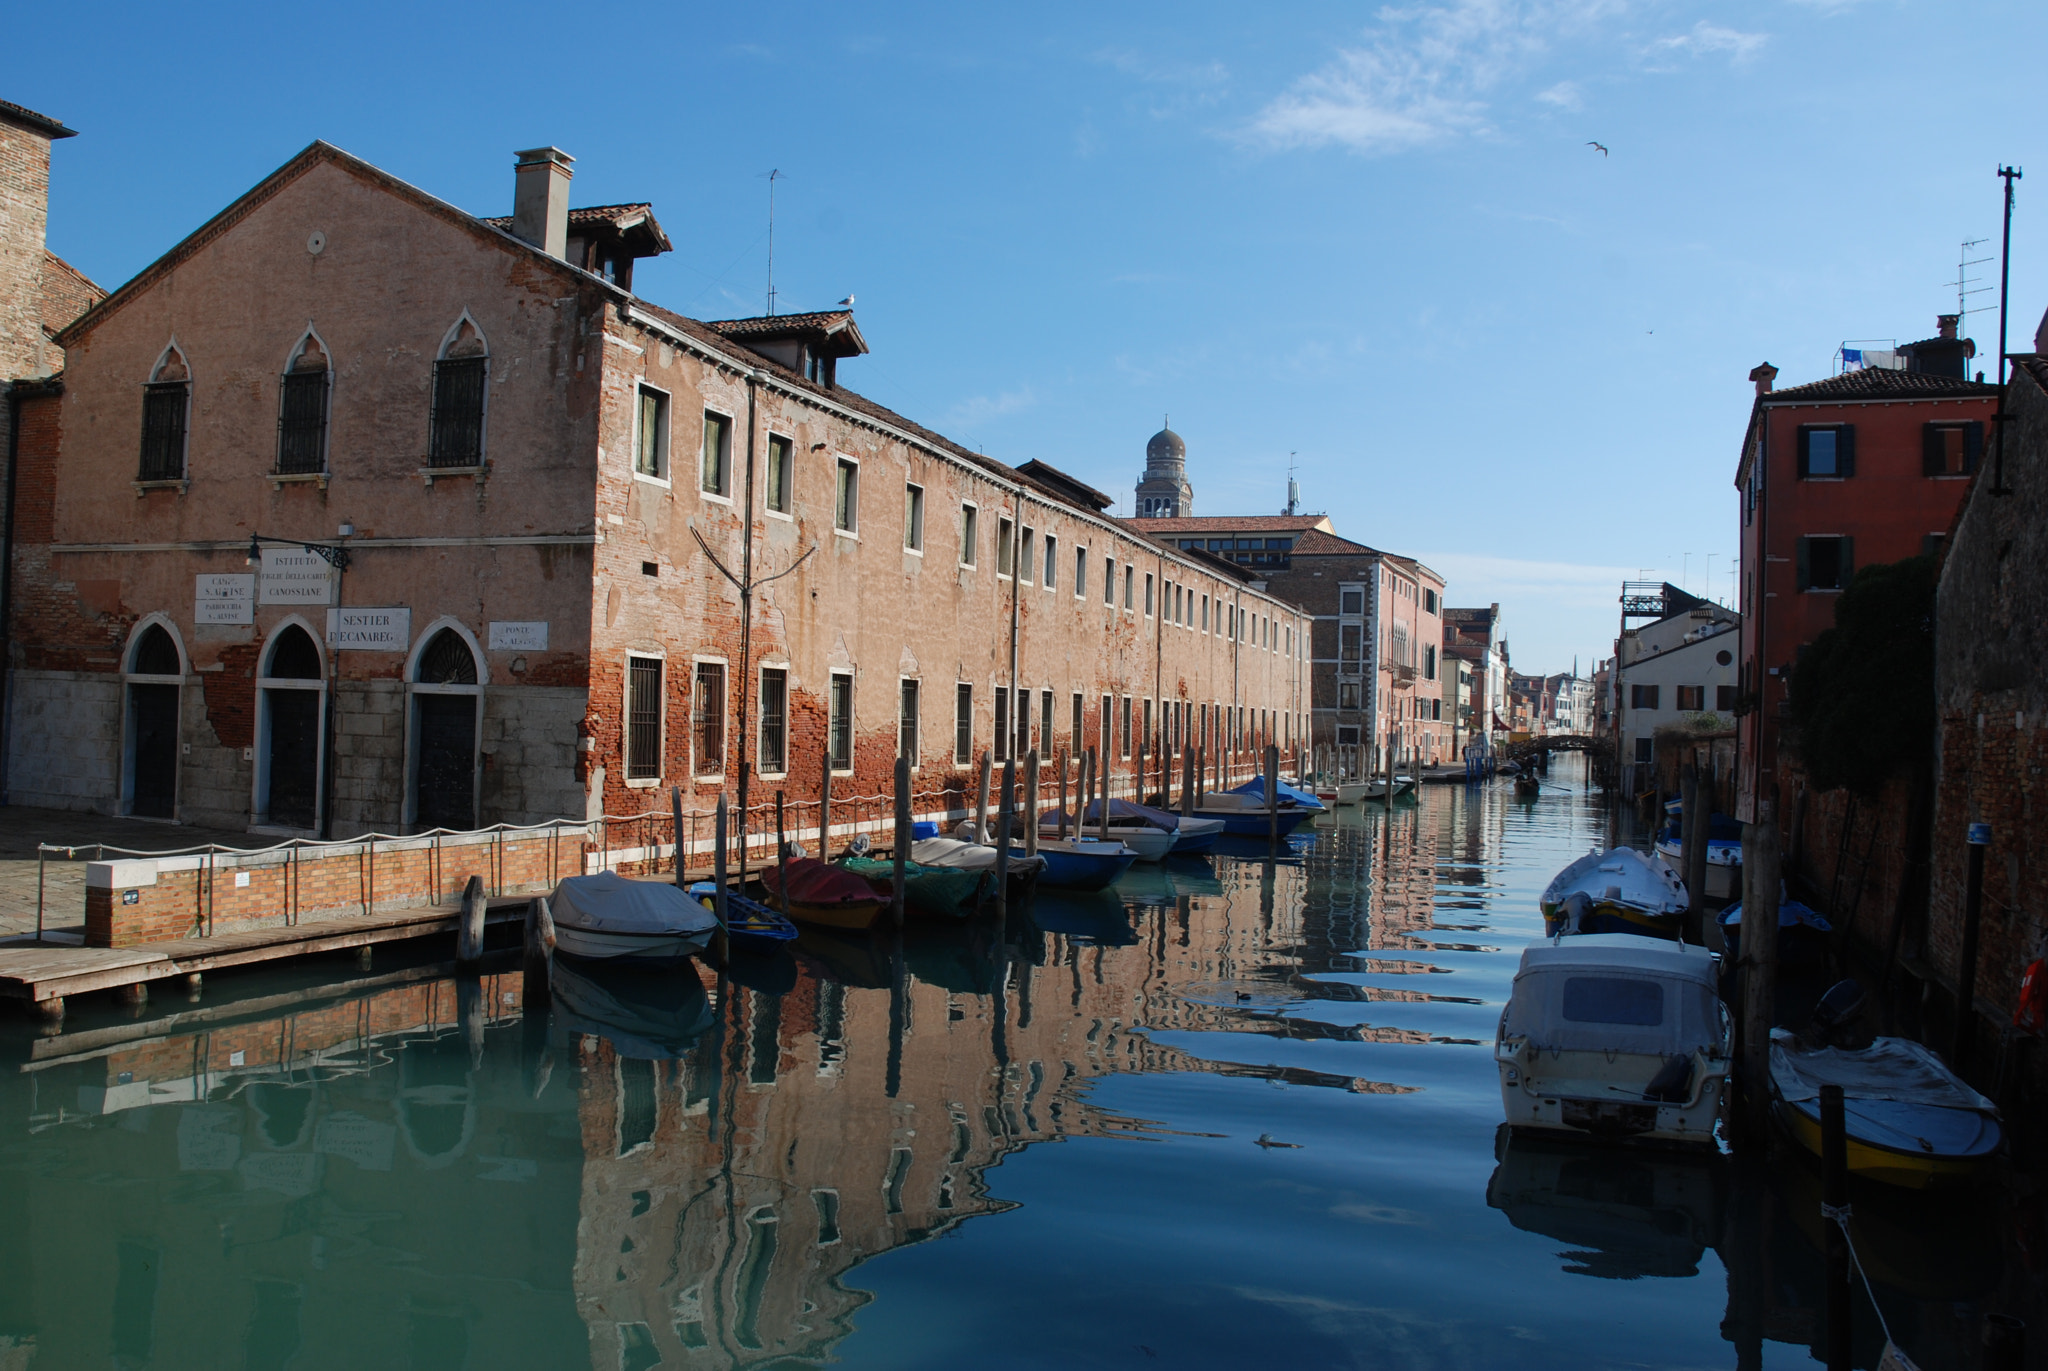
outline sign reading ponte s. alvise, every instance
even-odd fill
[[[410,609],[406,607],[369,608],[345,607],[329,609],[327,617],[327,641],[335,649],[402,652],[410,646]]]
[[[325,559],[316,553],[290,546],[263,546],[258,576],[258,602],[262,604],[327,605],[333,603],[334,570]]]

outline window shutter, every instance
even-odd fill
[[[1840,588],[1847,589],[1852,581],[1854,574],[1853,537],[1845,535],[1838,539],[1839,553],[1839,577],[1838,584]]]
[[[1837,475],[1846,478],[1855,476],[1855,430],[1853,425],[1843,424],[1836,429],[1837,462]]]
[[[1981,454],[1983,437],[1983,424],[1979,421],[1970,421],[1965,427],[1965,437],[1964,466],[1966,472],[1975,472]]]
[[[1797,540],[1796,551],[1796,589],[1803,591],[1810,587],[1810,576],[1809,540],[1803,536]]]
[[[1797,432],[1796,449],[1796,473],[1799,478],[1806,478],[1809,473],[1809,451],[1811,430],[1802,426]]]
[[[1923,477],[1934,477],[1944,474],[1944,452],[1943,429],[1932,423],[1923,425]]]

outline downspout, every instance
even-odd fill
[[[20,414],[15,382],[4,385],[7,398],[7,420],[8,432],[4,514],[0,514],[0,546],[4,546],[4,560],[0,560],[0,800],[7,794],[7,760],[11,755],[10,709],[11,705],[12,639],[11,624],[13,569],[15,558],[15,524]]]
[[[757,434],[758,428],[758,385],[765,374],[757,367],[746,376],[748,399],[748,428],[745,459],[745,492],[742,536],[740,676],[738,702],[738,785],[739,873],[742,888],[747,878],[747,841],[749,829],[750,764],[748,718],[751,680],[754,668],[751,647],[753,577],[752,573]],[[678,834],[678,870],[682,867]]]
[[[1009,644],[1010,736],[1004,740],[1004,755],[1014,758],[1021,768],[1023,758],[1017,755],[1015,744],[1018,733],[1018,721],[1022,715],[1019,689],[1020,591],[1023,551],[1025,499],[1023,486],[1019,484],[1013,490],[1013,511],[1011,589]]]
[[[1764,733],[1766,724],[1765,707],[1766,683],[1769,678],[1766,648],[1769,559],[1768,544],[1770,407],[1761,403],[1757,463],[1758,496],[1756,513],[1757,525],[1757,547],[1761,565],[1755,570],[1756,664],[1758,673],[1756,697],[1758,713],[1755,734],[1757,745],[1752,763],[1751,812],[1753,822],[1760,799]]]

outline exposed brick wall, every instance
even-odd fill
[[[61,366],[61,356],[44,335],[41,302],[50,175],[50,139],[7,118],[0,117],[0,381],[48,374]]]

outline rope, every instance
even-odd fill
[[[1823,1202],[1821,1207],[1823,1218],[1836,1224],[1841,1230],[1853,1265],[1879,1322],[1887,1344],[1896,1345],[1889,1331],[1888,1324],[1877,1301],[1869,1278],[1861,1263],[1849,1226],[1852,1215],[1852,1206],[1848,1204],[1833,1206]]]

